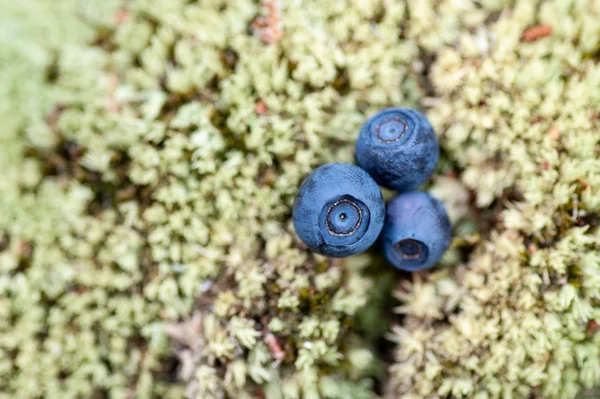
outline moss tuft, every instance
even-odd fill
[[[571,397],[600,380],[600,226],[600,129],[599,8],[597,1],[479,1],[422,0],[333,1],[115,0],[98,2],[71,0],[0,0],[0,170],[0,396],[26,398],[110,397],[169,398],[294,398],[451,397],[486,398]],[[290,219],[292,203],[300,182],[314,167],[327,162],[353,162],[353,145],[361,123],[375,111],[395,104],[423,109],[441,134],[442,158],[430,190],[447,204],[455,229],[455,241],[437,270],[408,277],[385,267],[375,253],[331,261],[310,253],[294,235]],[[537,25],[552,26],[534,38]]]

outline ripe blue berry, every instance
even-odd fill
[[[293,210],[293,221],[297,236],[313,251],[330,257],[345,257],[365,251],[376,241],[381,231],[385,217],[385,205],[380,189],[373,179],[363,170],[355,165],[335,163],[321,166],[312,172],[301,185]]]
[[[416,110],[405,108],[388,108],[372,116],[362,127],[356,145],[356,157],[358,164],[372,176],[378,184],[399,191],[408,191],[416,188],[425,182],[434,170],[439,158],[439,147],[436,134],[425,116]]]
[[[442,256],[450,244],[451,240],[451,225],[444,206],[441,202],[427,193],[418,191],[414,191],[397,195],[388,202],[385,222],[381,237],[384,252],[387,258],[396,268],[407,271],[413,271],[431,268]]]

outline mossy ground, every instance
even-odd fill
[[[600,381],[600,99],[600,0],[508,1],[333,1],[113,0],[0,0],[0,392],[5,398],[179,398],[185,393],[196,398],[369,398],[373,397],[570,398]],[[447,205],[456,230],[453,246],[436,270],[411,276],[391,271],[376,251],[336,262],[311,254],[293,234],[289,213],[299,183],[314,167],[327,162],[353,162],[353,143],[363,120],[375,111],[395,104],[423,109],[439,132],[443,158],[428,188]]]

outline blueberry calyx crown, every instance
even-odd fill
[[[326,204],[323,208],[321,219],[321,232],[325,237],[329,236],[332,244],[340,240],[346,244],[360,240],[365,234],[370,222],[370,213],[368,207],[361,201],[350,195],[342,195]]]
[[[403,119],[398,116],[392,116],[387,118],[386,118],[377,124],[374,128],[374,132],[377,139],[380,142],[388,144],[389,143],[393,143],[401,139],[408,130],[408,123]]]
[[[343,198],[329,206],[325,220],[327,229],[330,234],[334,236],[349,236],[355,233],[359,228],[362,222],[363,216],[360,207],[354,202],[347,198]]]
[[[426,245],[421,242],[417,240],[411,239],[404,239],[394,244],[394,247],[398,253],[403,259],[408,260],[417,260],[421,259],[425,260],[428,255],[428,250]]]

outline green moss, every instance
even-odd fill
[[[595,1],[503,2],[407,1],[322,1],[280,2],[282,38],[270,45],[252,23],[269,9],[255,1],[21,1],[0,1],[0,81],[2,133],[0,140],[0,381],[4,397],[181,397],[184,393],[197,398],[371,398],[383,385],[391,397],[571,397],[600,378],[600,339],[589,323],[600,318],[599,242],[598,221],[600,175],[597,106],[600,97],[598,5]],[[355,136],[366,116],[388,105],[424,108],[440,133],[443,158],[430,189],[448,205],[457,238],[442,262],[446,268],[407,279],[388,270],[373,254],[333,261],[310,253],[294,235],[289,213],[300,181],[316,166],[331,161],[352,162]],[[539,22],[553,25],[553,36],[531,43],[519,41],[522,30]],[[383,336],[391,323],[394,359],[381,352]],[[397,316],[392,316],[389,292],[396,282]]]
[[[260,386],[272,396],[336,397],[345,392],[369,396],[372,355],[369,342],[360,339],[351,317],[366,303],[371,279],[362,273],[366,263],[349,266],[310,255],[295,238],[290,223],[290,208],[299,183],[313,167],[328,161],[352,161],[352,142],[368,105],[371,111],[397,101],[412,104],[419,95],[417,71],[410,63],[418,51],[413,42],[397,45],[405,8],[395,6],[380,15],[378,41],[373,43],[371,20],[382,6],[375,3],[351,11],[317,2],[285,6],[285,34],[278,45],[266,45],[247,31],[263,8],[254,2],[151,2],[72,3],[66,1],[47,6],[50,15],[65,19],[61,27],[48,23],[50,30],[73,28],[68,41],[35,34],[47,20],[38,20],[22,6],[2,6],[21,16],[10,16],[16,29],[28,31],[12,49],[23,57],[31,56],[26,45],[39,41],[38,51],[44,55],[36,72],[19,71],[16,61],[2,71],[10,74],[11,88],[26,98],[26,89],[18,85],[28,73],[40,82],[33,90],[49,98],[31,113],[22,97],[4,106],[8,118],[18,118],[3,141],[12,157],[4,160],[1,230],[9,245],[1,254],[9,270],[4,282],[7,313],[1,335],[7,355],[0,376],[9,393],[20,397],[93,395],[178,396],[182,387],[168,382],[176,377],[170,361],[175,347],[190,394],[201,398],[248,395]],[[33,248],[21,261],[20,242]],[[192,321],[174,324],[193,315]]]
[[[456,46],[441,46],[429,76],[437,95],[429,114],[441,134],[442,145],[461,171],[460,178],[476,195],[476,206],[500,210],[489,237],[476,246],[466,264],[431,274],[398,294],[406,304],[399,309],[407,317],[395,331],[397,363],[392,367],[390,390],[397,394],[428,397],[432,395],[481,398],[574,397],[581,386],[590,387],[600,380],[599,334],[590,333],[590,325],[600,316],[598,208],[600,132],[597,113],[599,79],[596,52],[600,43],[600,33],[586,21],[598,18],[600,11],[596,2],[554,2],[520,2],[497,18],[474,32],[462,32]],[[530,43],[519,40],[525,28],[540,23],[552,25],[553,35]]]

